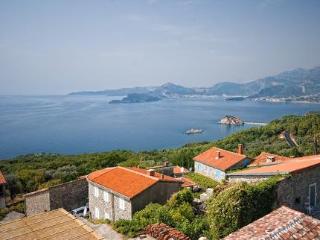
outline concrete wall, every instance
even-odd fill
[[[47,211],[53,210],[59,208],[63,208],[69,211],[76,208],[83,206],[88,202],[88,184],[85,178],[81,178],[73,181],[61,184],[42,190],[30,193],[25,195],[26,215],[28,216]]]
[[[220,181],[224,179],[225,179],[225,172],[224,172],[220,170],[206,165],[196,161],[195,160],[194,169],[195,172],[211,178],[215,180]]]
[[[26,215],[29,216],[43,212],[50,211],[50,202],[49,189],[45,189],[43,190],[42,190],[27,194],[26,193],[25,197]]]
[[[112,191],[92,182],[89,181],[89,207],[92,218],[96,220],[99,219],[108,219],[112,221],[115,221],[119,219],[132,219],[132,209],[130,200],[117,194]],[[124,200],[124,210],[120,208],[120,199]],[[95,186],[98,190],[98,196],[95,196],[94,190]],[[105,201],[104,196],[105,193],[108,194],[108,201]],[[96,208],[99,212],[99,216],[96,216]]]
[[[4,208],[6,207],[5,200],[5,185],[3,184],[4,185],[0,185],[0,208]]]

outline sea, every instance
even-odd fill
[[[188,143],[217,140],[225,137],[235,132],[252,127],[259,127],[259,125],[247,124],[240,126],[227,126],[218,124],[219,120],[226,115],[235,115],[247,122],[266,123],[286,115],[303,115],[311,111],[320,111],[320,104],[284,103],[274,103],[250,101],[226,101],[220,97],[195,97],[168,99],[157,102],[129,104],[108,104],[112,99],[119,99],[123,97],[91,96],[0,96],[0,159],[9,159],[20,155],[34,153],[50,153],[69,154],[88,153],[122,149],[137,151],[179,147]],[[204,130],[203,134],[187,135],[183,132],[191,128],[199,128]]]

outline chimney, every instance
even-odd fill
[[[244,148],[243,144],[238,144],[238,154],[244,155],[242,154],[244,154]]]
[[[155,176],[155,170],[154,169],[150,169],[148,170],[147,171],[147,175],[150,176]]]
[[[161,179],[164,179],[164,174],[161,174]]]
[[[275,157],[273,156],[268,156],[266,162],[266,163],[270,163],[275,162]]]
[[[216,159],[220,159],[221,155],[221,152],[219,151],[215,152],[217,153],[216,158]]]
[[[164,165],[163,163],[164,167],[166,167],[170,164],[169,163],[168,161],[164,161]]]

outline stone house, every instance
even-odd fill
[[[269,239],[278,240],[283,240],[300,239],[309,240],[320,239],[320,220],[314,218],[303,213],[296,211],[285,206],[282,206],[261,218],[253,222],[233,233],[224,238],[224,240],[239,240],[256,239],[265,240]]]
[[[5,189],[6,181],[4,176],[1,172],[0,170],[0,208],[4,208],[6,207],[5,198]]]
[[[80,177],[79,179],[61,184],[29,193],[24,195],[25,201],[26,215],[29,216],[40,213],[49,211],[60,208],[63,208],[69,211],[86,205],[88,201],[88,185],[86,177]]]
[[[320,189],[320,155],[316,155],[310,156],[289,159],[289,161],[285,161],[278,164],[264,166],[231,173],[227,175],[229,182],[239,182],[243,181],[252,183],[267,179],[273,176],[279,175],[283,175],[284,179],[277,185],[277,205],[285,205],[299,211],[312,213],[318,210],[320,203],[319,193]]]
[[[172,194],[180,190],[182,183],[180,180],[158,173],[153,170],[148,170],[137,168],[111,167],[96,171],[88,175],[87,178],[89,185],[89,207],[91,215],[93,219],[108,219],[112,221],[115,221],[119,219],[132,219],[133,214],[137,211],[143,209],[148,203],[158,203],[163,204],[170,198]]]
[[[244,153],[244,149],[242,144],[238,144],[238,152],[233,152],[222,149],[215,147],[213,147],[206,151],[200,154],[193,158],[194,162],[194,170],[195,172],[206,176],[218,181],[224,180],[226,176],[226,172],[230,170],[246,167],[251,161]]]

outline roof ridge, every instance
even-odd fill
[[[228,152],[235,155],[238,155],[246,157],[246,155],[244,154],[240,154],[236,152],[232,151],[231,151],[217,147],[213,146],[212,148],[208,149],[209,150],[215,148],[223,151]]]
[[[291,220],[284,226],[280,227],[269,233],[267,234],[268,235],[264,238],[265,240],[270,238],[273,239],[278,239],[281,235],[282,234],[287,232],[298,224],[300,224],[305,216],[303,213],[300,213],[300,215],[296,217],[295,217]]]
[[[118,167],[107,167],[99,170],[95,170],[97,171],[92,172],[86,176],[87,180],[91,174],[97,172],[101,171],[102,173],[103,170],[110,169],[110,171],[107,171],[100,174],[90,179],[93,180],[107,173],[108,172],[109,172],[115,169],[116,168]]]
[[[134,170],[130,168],[120,167],[122,166],[117,166],[118,168],[126,170],[139,175],[155,180],[159,181],[160,179],[156,177],[155,177],[145,174],[142,173]],[[147,169],[146,171],[148,171]]]

